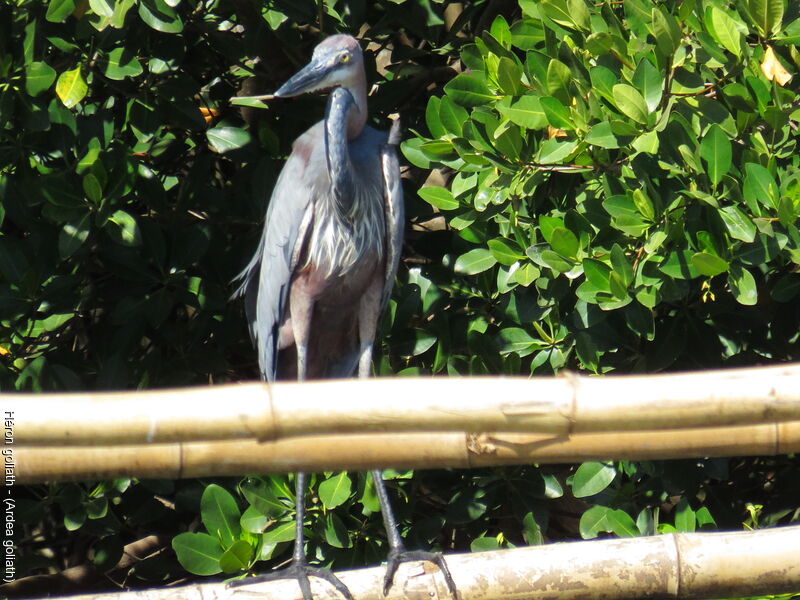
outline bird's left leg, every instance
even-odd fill
[[[381,470],[373,470],[372,475],[379,501],[389,545],[389,553],[387,557],[387,569],[384,579],[383,592],[386,596],[393,583],[394,575],[402,562],[427,561],[437,565],[443,574],[448,588],[454,599],[458,599],[455,583],[441,554],[427,551],[410,551],[406,549],[400,536],[396,521],[382,476]],[[365,378],[370,375],[373,343],[377,328],[383,284],[382,280],[376,277],[362,298],[359,309],[359,335],[361,346],[359,361],[359,378]]]
[[[384,578],[383,593],[385,597],[393,584],[394,576],[400,564],[404,562],[421,561],[430,562],[438,566],[444,578],[449,591],[454,599],[458,600],[457,590],[444,558],[441,553],[426,551],[411,551],[407,550],[400,536],[381,471],[376,469],[372,471],[372,475],[379,501],[389,545],[389,552],[387,558],[387,568]]]

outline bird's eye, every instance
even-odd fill
[[[344,63],[348,63],[350,60],[350,55],[347,53],[341,53],[338,57],[338,62],[344,64]]]

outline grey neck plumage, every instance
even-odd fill
[[[348,149],[348,115],[355,102],[351,94],[346,88],[338,87],[331,92],[327,103],[324,128],[325,132],[325,149],[328,172],[331,182],[331,189],[339,215],[345,222],[349,220],[354,197],[352,175],[353,168]]]

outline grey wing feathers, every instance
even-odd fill
[[[251,336],[258,350],[259,362],[262,378],[271,381],[275,380],[277,351],[277,335],[287,303],[290,282],[297,258],[298,237],[308,229],[302,226],[307,223],[311,213],[309,207],[311,195],[310,190],[301,184],[301,174],[304,167],[300,156],[292,154],[281,171],[268,207],[262,236],[257,251],[247,266],[237,278],[243,280],[234,295],[245,295],[245,309]]]
[[[404,229],[404,207],[399,165],[396,149],[400,141],[401,132],[399,119],[395,119],[392,124],[387,142],[381,149],[381,165],[383,176],[385,195],[386,257],[385,281],[381,305],[381,309],[385,308],[392,290],[402,248]]]

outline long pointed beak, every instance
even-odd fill
[[[332,69],[330,65],[317,61],[312,61],[293,76],[278,89],[273,95],[277,97],[290,97],[299,95],[306,92],[312,92],[323,87],[322,83]]]

